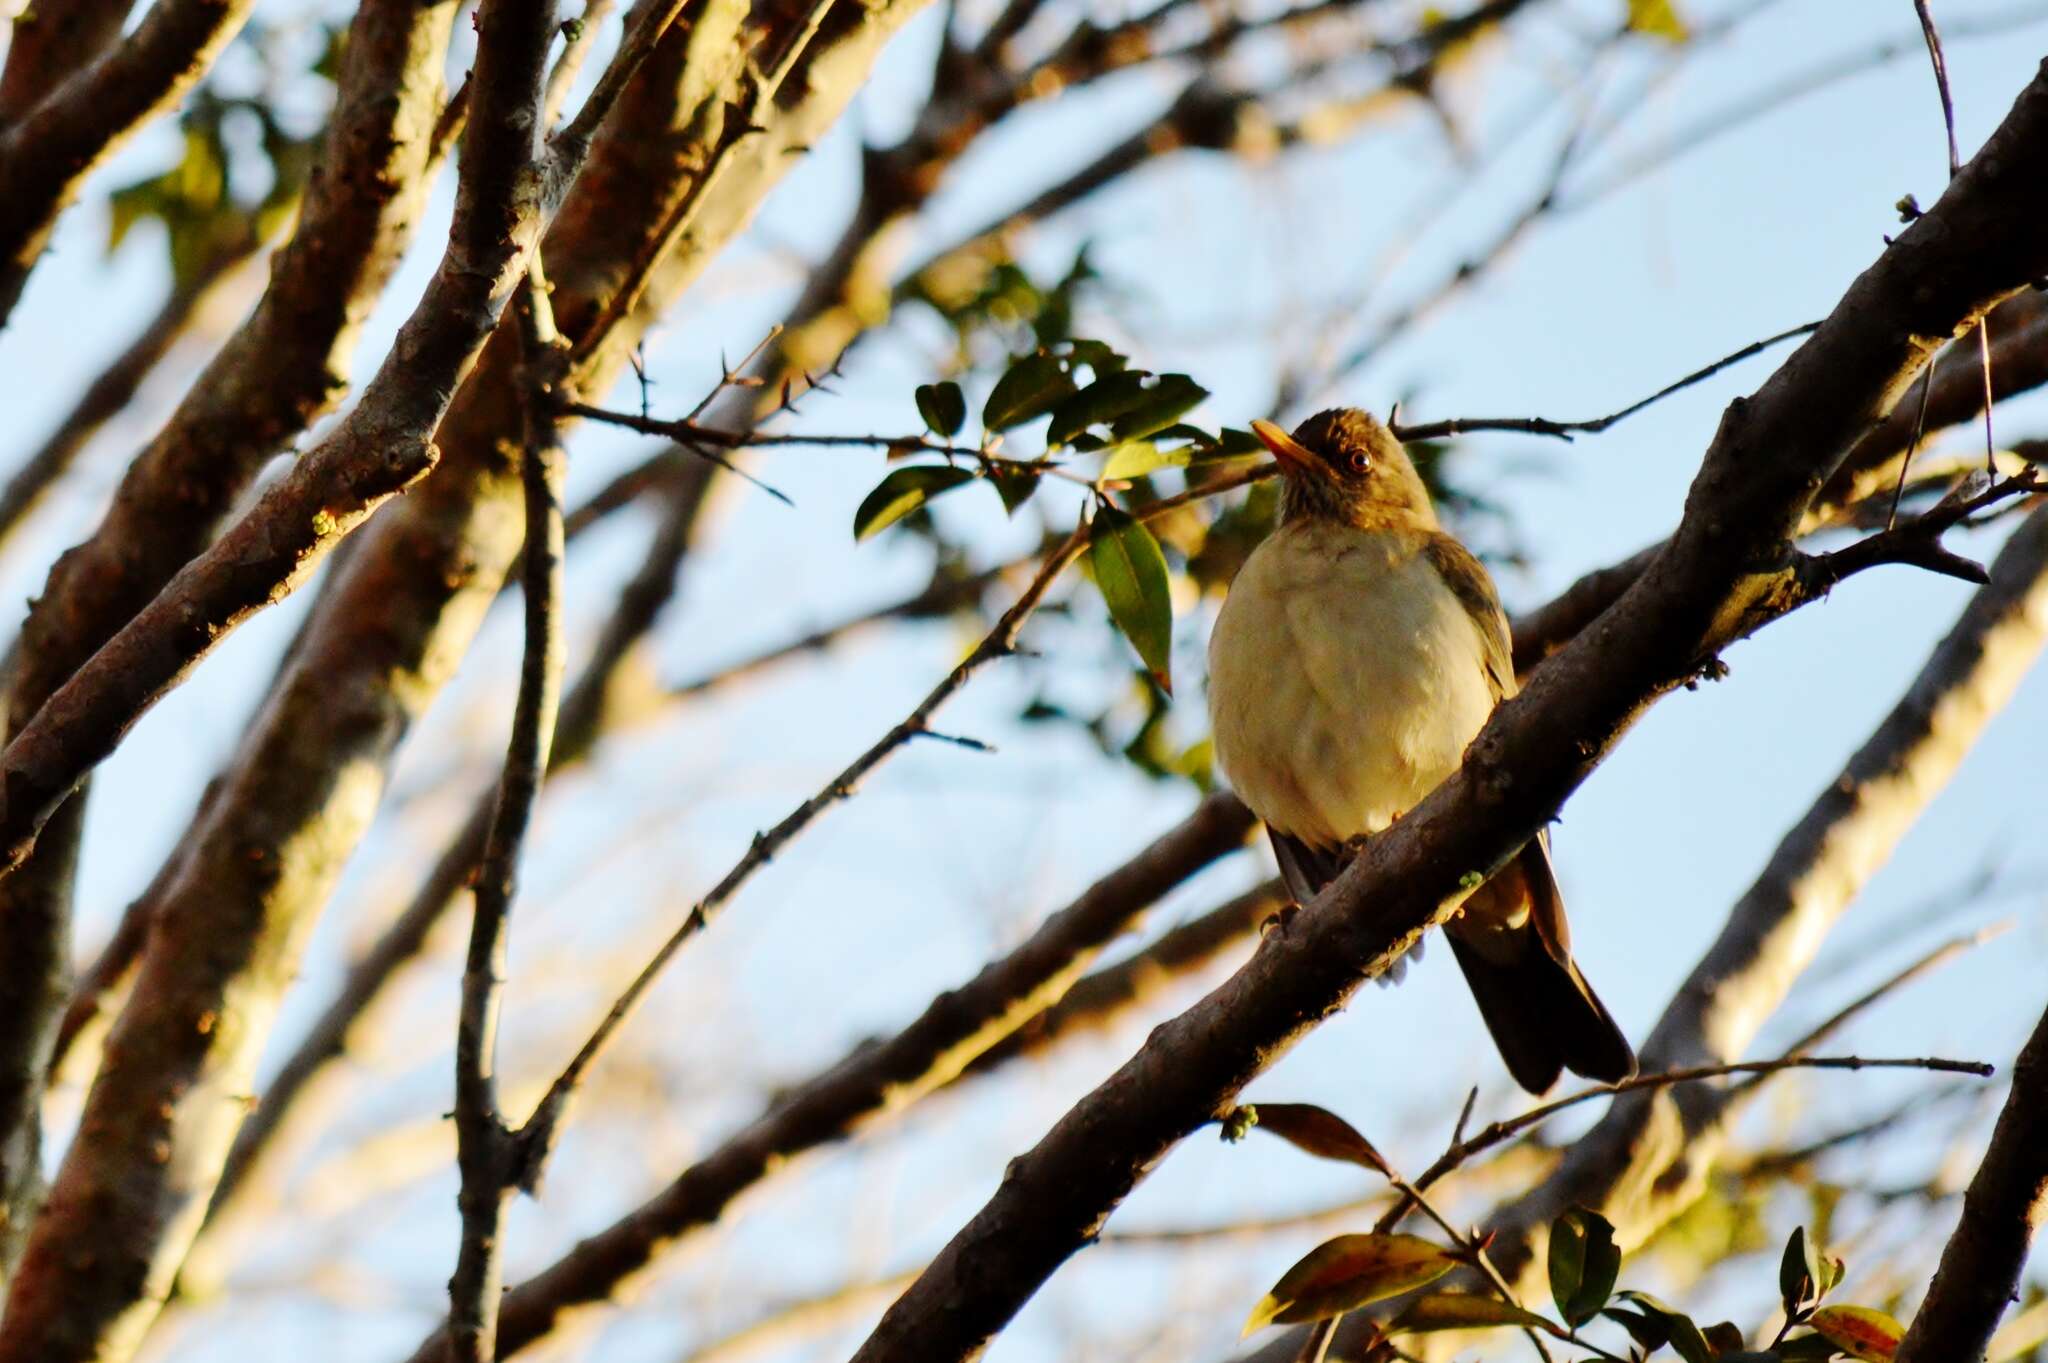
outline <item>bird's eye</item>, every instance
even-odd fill
[[[1362,475],[1369,471],[1371,463],[1370,456],[1366,452],[1360,451],[1349,455],[1347,461],[1348,468],[1353,474]]]

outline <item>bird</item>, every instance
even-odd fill
[[[1399,440],[1381,421],[1356,408],[1333,408],[1306,419],[1291,435],[1269,421],[1254,421],[1252,430],[1277,460],[1281,477],[1278,526],[1248,556],[1227,594],[1210,636],[1208,700],[1216,761],[1241,799],[1266,825],[1288,892],[1303,905],[1342,871],[1361,840],[1386,828],[1453,773],[1495,706],[1516,691],[1509,624],[1488,574],[1472,552],[1442,529],[1425,485]],[[1446,934],[1488,1030],[1515,1081],[1535,1095],[1549,1091],[1565,1067],[1596,1082],[1620,1082],[1636,1071],[1631,1045],[1573,960],[1564,908],[1544,829],[1445,923]]]

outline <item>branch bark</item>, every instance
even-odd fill
[[[516,340],[504,335],[442,373],[442,351],[407,333],[334,441],[366,438],[379,457],[371,478],[345,487],[344,511],[439,449],[439,467],[359,542],[311,614],[283,674],[224,774],[219,796],[184,844],[185,863],[157,907],[150,946],[88,1102],[86,1126],[67,1157],[54,1201],[38,1225],[46,1313],[63,1293],[99,1299],[126,1350],[161,1298],[198,1224],[244,1107],[250,1072],[306,935],[374,811],[394,746],[457,663],[519,546],[519,490],[500,442],[516,443]],[[723,110],[745,69],[740,0],[711,0],[688,28],[673,27],[622,93],[546,239],[561,329],[575,339],[693,173],[708,120]],[[644,304],[577,379],[597,391],[623,365],[636,331],[692,279],[856,91],[882,43],[923,1],[893,0],[836,13],[698,217],[695,234],[660,265]],[[343,525],[309,478],[347,465],[313,454],[283,480],[245,524],[256,545],[232,535],[193,568],[223,575],[169,589],[203,587],[227,601],[235,582],[287,585],[298,554],[323,547]],[[526,218],[496,222],[485,253],[468,252],[453,281],[471,280],[501,304],[495,253],[503,254],[508,292]],[[411,384],[419,416],[447,414],[421,431],[367,429],[386,403],[383,383]],[[172,613],[181,638],[166,640],[143,625],[127,643],[159,666],[208,642]],[[427,311],[447,329],[485,320],[462,301],[433,298]],[[463,160],[469,173],[492,164],[472,122]],[[100,682],[138,695],[146,681],[111,669]],[[537,208],[541,187],[528,164],[523,191]],[[239,577],[227,573],[238,555],[261,548]],[[668,6],[657,0],[637,7],[634,23]],[[0,1360],[7,1354],[13,1315],[0,1328]],[[770,38],[787,19],[763,14]]]
[[[8,684],[6,732],[13,739],[77,669],[203,549],[264,462],[334,403],[347,386],[347,360],[361,322],[402,256],[424,197],[433,121],[442,101],[442,75],[457,0],[367,0],[352,22],[335,113],[292,240],[277,256],[269,286],[251,316],[205,369],[167,423],[131,464],[97,530],[57,561],[23,625]],[[65,987],[71,890],[84,804],[81,793],[46,831],[51,845],[0,883],[0,920],[10,924],[10,951],[0,962],[0,995],[24,1001],[0,1016],[0,1262],[27,1226],[36,1201],[26,1165],[39,1139],[33,1127],[60,1004],[49,996]]]
[[[1863,430],[1887,413],[1933,348],[2048,267],[2048,246],[2016,224],[2048,206],[2048,180],[2020,169],[2048,162],[2048,65],[2043,66],[1995,134],[1934,207],[1855,281],[1829,319],[1753,396],[1731,404],[1703,461],[1678,532],[1622,600],[1531,679],[1528,689],[1496,711],[1456,774],[1390,831],[1373,839],[1340,879],[1206,1000],[1157,1030],[1134,1058],[1072,1109],[1035,1148],[1012,1162],[997,1193],[887,1314],[855,1357],[933,1363],[975,1357],[1059,1264],[1092,1237],[1122,1198],[1177,1141],[1227,1108],[1241,1087],[1459,904],[1465,883],[1500,866],[1535,834],[1648,704],[1692,675],[1720,649],[1801,603],[1800,561],[1790,544],[1815,493]]]
[[[2033,1233],[2048,1216],[2048,1013],[2044,1013],[2013,1067],[2011,1089],[1982,1162],[1967,1191],[1959,1224],[1945,1247],[1936,1276],[1895,1356],[1898,1363],[1981,1363],[2004,1312],[2017,1297]]]
[[[552,31],[551,9],[522,0],[496,0],[485,11],[477,63],[492,81],[469,126],[453,227],[444,259],[386,363],[349,417],[214,548],[180,573],[162,595],[62,688],[8,748],[36,751],[40,723],[78,713],[72,698],[101,669],[100,699],[147,697],[176,677],[219,632],[307,574],[316,558],[376,503],[431,463],[431,437],[456,382],[494,326],[537,232],[539,201],[535,162],[540,78]],[[214,1049],[249,1049],[252,1017],[226,1019],[211,977],[236,965],[213,941],[204,967],[180,961],[152,952],[109,1043],[107,1060],[89,1096],[84,1123],[30,1237],[0,1325],[0,1360],[119,1359],[132,1351],[152,1318],[204,1207],[178,1154],[179,1136],[221,1125],[222,1102],[247,1086],[246,1071],[227,1070],[195,1083]],[[25,799],[59,804],[72,782],[36,788],[33,782],[8,789],[5,807],[19,816]]]

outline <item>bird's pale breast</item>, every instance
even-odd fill
[[[1284,526],[1254,551],[1229,591],[1210,642],[1210,706],[1217,759],[1241,798],[1272,827],[1323,848],[1383,828],[1451,774],[1495,703],[1479,627],[1414,538],[1320,521]]]

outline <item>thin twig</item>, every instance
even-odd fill
[[[496,1357],[496,1332],[502,1276],[502,1219],[505,1199],[521,1178],[517,1146],[501,1115],[495,1078],[495,1040],[502,997],[510,913],[516,893],[518,861],[548,763],[560,695],[563,653],[559,607],[562,585],[563,529],[560,492],[564,462],[554,414],[539,393],[548,361],[560,348],[538,252],[530,260],[528,281],[526,435],[520,470],[527,514],[523,577],[526,639],[511,733],[494,813],[475,881],[472,928],[465,967],[456,1051],[455,1105],[462,1231],[457,1267],[450,1281],[451,1363],[488,1363]]]
[[[552,1082],[519,1134],[527,1167],[537,1169],[554,1141],[567,1106],[588,1073],[671,959],[692,938],[703,930],[749,879],[824,812],[851,797],[871,773],[912,740],[931,733],[929,719],[985,665],[1014,652],[1022,628],[1058,576],[1077,559],[1090,541],[1085,522],[1047,554],[1035,576],[982,640],[902,719],[828,782],[771,828],[755,836],[746,852],[686,914],[683,921],[629,983],[575,1055]],[[1158,518],[1190,503],[1272,475],[1273,465],[1262,464],[1131,510],[1140,521]]]
[[[1901,988],[1955,959],[1967,951],[1997,938],[2012,928],[2013,921],[2008,919],[1987,926],[1975,932],[1953,938],[1920,957],[1845,1005],[1811,1028],[1785,1049],[1784,1054],[1794,1056],[1805,1054],[1859,1015]],[[1768,1077],[1760,1074],[1735,1087],[1744,1090]]]
[[[1947,143],[1949,178],[1953,179],[1960,169],[1961,163],[1955,125],[1955,116],[1944,52],[1928,0],[1913,0],[1931,61],[1944,121]]]
[[[1687,1067],[1634,1077],[1616,1084],[1593,1086],[1486,1126],[1467,1139],[1451,1145],[1413,1183],[1417,1189],[1425,1190],[1473,1157],[1539,1125],[1563,1110],[1604,1097],[1735,1075],[1773,1074],[1790,1069],[1860,1070],[1867,1069],[1913,1069],[1991,1077],[1996,1068],[1986,1063],[1929,1057],[1915,1058],[1814,1057],[1790,1055],[1771,1060]],[[1416,1205],[1404,1196],[1378,1222],[1374,1228],[1384,1234],[1400,1222]]]
[[[1600,433],[1660,401],[1716,375],[1726,369],[1787,340],[1813,333],[1821,323],[1814,322],[1795,327],[1745,346],[1615,412],[1597,418],[1575,421],[1558,421],[1540,417],[1453,419],[1428,423],[1392,425],[1392,432],[1404,442],[1437,439],[1477,431],[1511,431],[1570,440],[1574,433]]]

